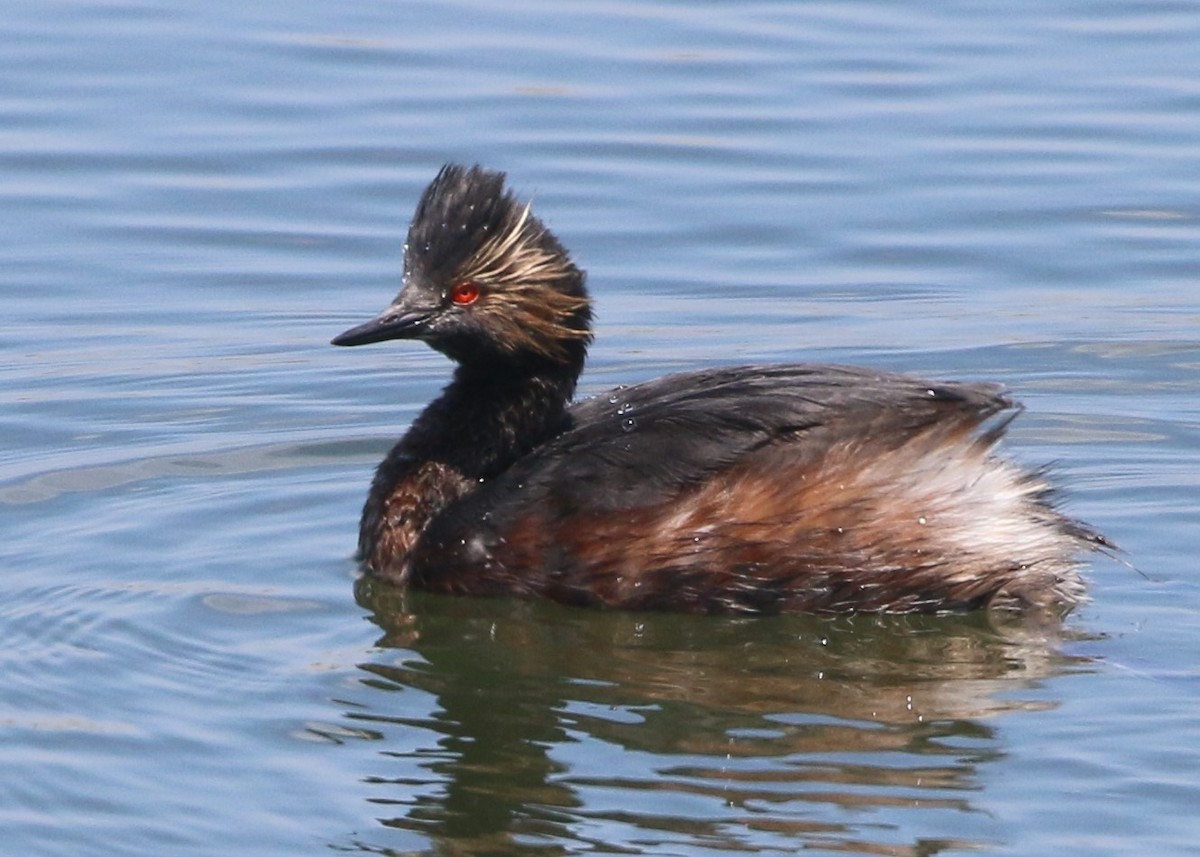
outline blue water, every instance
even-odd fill
[[[0,75],[0,275],[7,314],[0,363],[0,853],[16,855],[752,853],[1184,855],[1200,836],[1200,576],[1200,7],[1172,2],[946,4],[634,2],[287,3],[8,0]],[[420,190],[447,159],[503,168],[588,270],[600,325],[583,393],[679,369],[762,360],[837,360],[946,377],[1004,380],[1028,406],[1006,448],[1022,462],[1052,462],[1071,509],[1121,544],[1126,562],[1098,560],[1089,571],[1092,601],[1057,629],[966,617],[739,620],[588,612],[541,604],[406,597],[358,580],[352,557],[358,512],[375,461],[448,377],[444,359],[412,343],[334,350],[327,339],[383,307],[398,288],[404,229]]]

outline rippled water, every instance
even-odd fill
[[[583,853],[1190,854],[1200,832],[1197,475],[1200,471],[1200,8],[1173,2],[971,4],[624,2],[206,4],[11,0],[0,77],[0,272],[9,320],[0,344],[0,854]],[[357,580],[352,555],[358,510],[374,463],[449,373],[443,359],[410,343],[340,352],[327,339],[382,307],[397,288],[403,230],[419,190],[451,158],[505,169],[589,271],[601,328],[582,390],[589,393],[675,369],[756,360],[836,359],[939,376],[1004,379],[1030,407],[1013,429],[1008,451],[1027,462],[1053,461],[1075,511],[1121,543],[1132,566],[1101,560],[1090,572],[1093,600],[1058,629],[963,617],[740,620],[589,612],[547,605],[409,597]]]

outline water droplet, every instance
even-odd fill
[[[636,420],[631,417],[626,417],[622,422],[621,426],[623,431],[630,432],[636,428]]]
[[[617,412],[618,415],[623,415],[629,413],[633,409],[633,405],[629,403],[624,403],[618,407]]]
[[[620,400],[618,395],[614,393],[614,394],[610,395],[608,401],[612,404],[617,404]]]

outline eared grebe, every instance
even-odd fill
[[[382,315],[335,338],[333,344],[351,346],[393,339],[420,339],[458,363],[452,382],[419,416],[377,469],[362,515],[358,551],[366,570],[390,581],[445,593],[537,596],[573,604],[712,612],[951,610],[982,606],[1069,609],[1084,596],[1075,556],[1083,549],[1109,547],[1102,535],[1054,510],[1044,473],[1026,471],[992,454],[1018,406],[994,384],[925,381],[902,375],[835,365],[761,365],[675,374],[571,404],[591,336],[591,311],[583,274],[556,238],[504,186],[504,173],[447,164],[424,192],[408,233],[403,289]]]

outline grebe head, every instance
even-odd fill
[[[346,331],[331,341],[336,345],[350,346],[395,339],[420,339],[465,366],[485,368],[497,364],[549,362],[581,367],[590,337],[591,312],[582,271],[573,264],[566,250],[535,216],[504,187],[504,173],[450,164],[445,165],[421,197],[408,233],[403,288],[389,307],[373,320]]]

